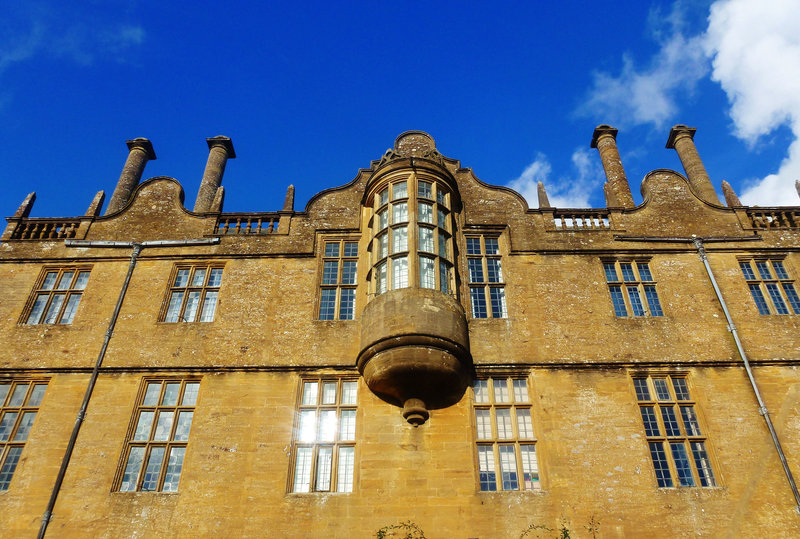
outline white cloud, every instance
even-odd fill
[[[537,184],[540,180],[545,185],[551,206],[559,208],[590,208],[589,195],[603,183],[604,177],[599,164],[592,156],[592,152],[587,149],[578,149],[573,152],[571,159],[574,173],[572,177],[562,177],[554,181],[550,179],[552,168],[546,156],[539,152],[533,161],[523,170],[519,177],[509,182],[507,186],[521,193],[528,200],[529,207],[534,208],[538,207],[538,199]]]
[[[676,95],[692,92],[697,82],[708,73],[708,61],[704,53],[702,36],[685,36],[684,12],[686,8],[682,2],[675,2],[670,13],[665,17],[653,10],[650,19],[652,36],[659,45],[659,49],[645,68],[637,68],[629,53],[622,56],[623,65],[618,75],[600,71],[594,73],[592,86],[585,101],[578,109],[578,115],[602,117],[604,122],[610,122],[614,125],[653,124],[660,127],[677,112]],[[666,28],[658,27],[658,23],[667,24]]]
[[[145,41],[145,32],[142,26],[114,21],[104,10],[78,7],[45,2],[22,2],[3,12],[4,17],[0,25],[0,76],[13,65],[24,62],[38,55],[67,59],[78,64],[87,65],[97,60],[110,58],[117,61],[122,61],[126,52]]]
[[[800,30],[800,11],[795,0],[766,0],[757,4],[744,0],[720,0],[712,5],[704,44],[707,54],[713,58],[711,78],[720,84],[727,95],[731,106],[730,114],[738,137],[753,145],[762,137],[785,125],[790,128],[795,138],[777,172],[760,179],[750,180],[740,196],[744,204],[773,205],[798,205],[794,181],[800,178]]]

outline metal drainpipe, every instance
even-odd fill
[[[200,245],[219,243],[219,238],[203,239],[194,240],[175,240],[153,241],[139,243],[131,242],[103,241],[71,240],[65,240],[65,247],[133,247],[131,258],[126,276],[104,337],[104,339],[72,431],[47,507],[43,515],[39,532],[36,538],[43,539],[45,535],[76,441],[80,428],[85,417],[89,402],[98,377],[100,368],[108,347],[139,254],[144,247]]]
[[[795,510],[800,515],[800,495],[773,424],[759,390],[751,369],[750,364],[724,299],[708,262],[703,242],[726,242],[759,241],[763,238],[759,236],[729,237],[686,238],[676,237],[657,237],[623,236],[619,235],[614,238],[619,241],[628,241],[674,243],[693,243],[697,250],[715,292],[716,296],[725,316],[728,328],[734,339],[738,353],[743,362],[751,386],[757,400],[759,414],[763,416],[782,465],[789,485],[793,493],[796,505]]]
[[[800,514],[800,494],[798,490],[767,408],[762,398],[751,369],[749,361],[739,338],[738,333],[721,292],[708,262],[702,239],[696,237],[693,242],[703,263],[716,295],[727,321],[728,328],[733,337],[739,354],[743,362],[746,372],[759,406],[758,412],[763,416],[782,465],[786,477],[795,499],[796,511]]]

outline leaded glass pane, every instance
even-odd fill
[[[665,451],[664,452],[663,442],[649,442],[650,453],[659,487],[672,487],[673,483]]]
[[[189,434],[193,418],[193,411],[180,411],[178,414],[178,420],[175,431],[175,434],[173,438],[176,441],[188,441]]]
[[[339,242],[326,242],[325,244],[324,257],[329,258],[337,258],[339,255]]]
[[[488,282],[493,283],[498,283],[503,281],[501,262],[499,259],[487,258],[487,270]]]
[[[645,428],[646,436],[661,436],[660,430],[653,407],[651,406],[640,407],[640,410]]]
[[[476,417],[477,437],[480,440],[489,440],[493,438],[492,433],[490,410],[488,409],[476,409],[475,412]]]
[[[694,459],[701,486],[708,487],[712,487],[716,486],[716,482],[708,455],[706,451],[704,442],[692,442],[691,444],[692,452]]]
[[[297,449],[295,462],[294,479],[293,492],[301,492],[305,493],[310,491],[310,484],[312,457],[312,448],[308,447],[299,447]]]
[[[499,248],[499,243],[497,238],[484,238],[485,248],[485,255],[500,255]]]
[[[338,280],[338,261],[325,261],[323,265],[323,271],[322,284],[337,284]]]
[[[772,260],[773,269],[775,270],[776,275],[778,279],[789,279],[788,273],[786,271],[782,261],[776,260]]]
[[[510,439],[514,437],[511,419],[510,409],[506,408],[496,410],[497,433],[498,439]]]
[[[777,314],[789,314],[787,306],[780,292],[776,283],[766,283],[765,285],[775,308]]]
[[[653,379],[653,383],[656,393],[658,400],[670,400],[670,395],[667,384],[666,379],[660,378]]]
[[[340,447],[338,457],[337,486],[337,492],[353,492],[354,458],[354,447]]]
[[[767,315],[770,314],[769,307],[768,307],[764,296],[761,290],[760,285],[755,283],[753,284],[749,284],[749,289],[758,309],[759,313],[763,315]]]
[[[418,183],[418,197],[423,198],[432,199],[432,185],[430,182],[420,181]]]
[[[419,222],[424,223],[433,224],[433,208],[432,204],[424,202],[418,202]]]
[[[507,317],[506,303],[505,296],[505,291],[503,287],[492,287],[489,289],[490,293],[490,297],[492,312],[492,316],[495,318],[503,318]]]
[[[685,430],[688,436],[700,436],[701,433],[697,416],[693,406],[682,406],[680,408]]]
[[[199,389],[199,383],[194,382],[190,382],[185,384],[184,395],[182,401],[182,406],[192,406],[196,405],[197,398]]]
[[[506,403],[510,402],[507,379],[494,379],[493,382],[493,386],[494,402],[499,403]]]
[[[176,492],[178,489],[178,485],[185,455],[186,447],[173,447],[170,452],[167,468],[165,475],[162,491],[167,492]]]
[[[742,261],[740,263],[740,267],[746,280],[755,280],[756,278],[751,265],[750,262]]]
[[[398,289],[408,287],[408,260],[406,256],[392,259],[393,274],[392,289]]]
[[[57,278],[57,272],[47,272],[41,288],[45,290],[52,290]]]
[[[760,275],[761,279],[768,280],[772,279],[771,272],[768,265],[766,261],[756,261],[756,266]]]
[[[153,440],[158,441],[168,441],[170,437],[174,415],[174,410],[169,410],[167,411],[159,411],[157,417],[156,428],[153,436]]]
[[[157,490],[159,477],[165,451],[165,448],[160,446],[156,446],[151,449],[140,490],[145,491],[153,491]]]
[[[176,406],[180,388],[180,382],[171,382],[166,384],[164,393],[161,404],[163,406]]]
[[[627,310],[621,289],[621,287],[617,285],[609,286],[609,290],[611,295],[613,307],[615,312],[615,315],[619,317],[627,317]]]
[[[200,291],[190,291],[187,296],[186,306],[184,311],[183,320],[185,322],[193,322],[195,321],[200,299]]]
[[[169,303],[165,317],[165,322],[178,322],[179,315],[181,306],[185,292],[181,291],[173,291],[171,294]]]
[[[428,288],[433,289],[436,287],[435,280],[435,259],[424,256],[419,256],[420,270],[420,286],[423,288]]]
[[[319,413],[319,419],[317,441],[326,442],[331,442],[335,440],[337,429],[337,414],[336,410],[321,410]]]
[[[223,270],[220,268],[212,268],[210,272],[208,283],[208,287],[216,288],[221,286],[221,281]]]
[[[175,282],[174,283],[174,287],[184,287],[188,284],[188,280],[190,271],[189,269],[179,269],[176,274]]]
[[[393,200],[404,198],[408,197],[407,186],[407,182],[403,181],[392,184],[392,190]]]
[[[302,405],[316,405],[317,401],[318,393],[318,382],[314,381],[315,382],[304,382],[303,386]]]
[[[421,251],[433,253],[435,252],[434,245],[434,238],[433,229],[427,227],[419,226],[419,250]]]
[[[526,408],[517,408],[516,411],[517,426],[520,439],[529,439],[533,438],[533,431],[531,413],[530,409]]]
[[[376,265],[375,270],[376,278],[376,293],[379,294],[387,292],[387,265],[384,261],[383,263]]]
[[[333,448],[329,446],[321,446],[318,450],[316,472],[316,479],[315,490],[320,491],[329,491],[331,484],[332,458],[332,454]]]
[[[603,264],[606,278],[608,282],[615,282],[619,281],[619,279],[616,270],[615,263],[607,262]]]
[[[73,276],[75,275],[75,271],[65,271],[62,275],[56,288],[59,290],[65,290],[69,289],[72,281]]]
[[[408,205],[405,201],[401,203],[393,203],[393,224],[401,223],[408,221]]]
[[[472,309],[473,318],[487,318],[486,300],[483,287],[470,287],[470,293]]]
[[[20,407],[23,403],[29,387],[29,384],[25,383],[23,384],[17,384],[12,394],[9,404],[10,407]]]
[[[137,422],[134,434],[132,439],[135,441],[145,441],[149,440],[155,413],[152,411],[141,411]]]
[[[392,246],[392,253],[397,253],[404,252],[408,250],[408,237],[407,226],[399,226],[392,229],[392,237],[393,241]]]
[[[74,293],[69,295],[69,297],[60,321],[60,324],[70,324],[73,322],[75,314],[81,299],[81,294]]]
[[[18,412],[5,412],[0,420],[0,441],[8,441],[10,435],[15,423],[18,416]]]
[[[497,491],[495,468],[493,449],[491,445],[478,445],[479,471],[479,475],[480,491]]]
[[[635,276],[633,271],[632,264],[627,262],[620,263],[620,267],[623,276],[623,280],[627,282],[634,282],[637,280]]]
[[[79,290],[84,290],[88,282],[90,271],[80,271],[76,280],[75,284],[73,288]]]
[[[33,407],[35,406],[39,406],[41,402],[46,389],[46,384],[35,384],[31,393],[28,399],[27,406]],[[4,399],[4,397],[1,390],[0,393],[0,404],[1,406]]]
[[[149,382],[147,386],[143,403],[144,406],[153,406],[157,405],[160,392],[161,388],[161,383],[155,382]]]
[[[645,294],[648,304],[650,311],[651,316],[663,316],[663,312],[657,293],[655,286],[651,285],[644,285]]]
[[[342,384],[342,404],[349,405],[356,405],[357,389],[357,381],[343,381]]]
[[[319,320],[333,320],[335,315],[336,289],[321,289]]]
[[[37,294],[34,304],[31,309],[31,311],[25,323],[31,325],[39,323],[46,304],[49,297],[47,294]]]
[[[502,475],[502,490],[516,490],[519,488],[517,466],[515,455],[514,446],[512,445],[500,445],[499,447],[501,471]]]
[[[51,302],[43,321],[44,324],[54,324],[58,316],[60,310],[65,298],[65,294],[53,294]]]
[[[662,418],[666,432],[666,435],[672,437],[680,436],[681,434],[674,408],[671,406],[660,406]]]
[[[694,486],[695,482],[691,470],[689,460],[684,443],[682,442],[671,442],[670,446],[676,469],[680,486]]]
[[[200,287],[204,285],[207,268],[196,268],[192,280],[192,287]]]
[[[344,257],[358,257],[358,242],[344,242]]]
[[[218,298],[218,291],[208,291],[205,293],[205,297],[200,317],[200,322],[211,322],[213,321]]]
[[[512,383],[513,387],[514,397],[514,402],[521,403],[529,401],[529,398],[527,385],[527,381],[522,379],[513,379]]]
[[[342,264],[342,284],[348,285],[349,284],[356,284],[356,276],[357,262],[353,261],[345,260]]]
[[[470,282],[475,283],[479,283],[484,282],[482,259],[470,258],[468,261],[469,278]]]
[[[651,400],[650,392],[645,378],[634,378],[634,383],[637,399],[641,401],[647,401]]]
[[[346,441],[351,441],[355,440],[356,410],[342,410],[339,425],[339,440]]]
[[[794,283],[781,283],[787,298],[795,314],[800,314],[800,298],[793,284]]]
[[[132,447],[130,450],[120,486],[120,491],[123,492],[135,491],[137,481],[144,457],[145,447]]]
[[[634,316],[644,316],[645,313],[640,294],[637,286],[628,286],[626,287],[631,306],[632,311]]]
[[[673,388],[675,392],[677,400],[690,400],[690,398],[687,381],[683,378],[672,378]]]
[[[341,292],[339,314],[339,318],[342,320],[350,320],[354,319],[355,293],[355,289],[342,289]]]
[[[440,290],[444,293],[449,293],[449,286],[450,266],[445,262],[440,260],[439,265],[439,282]]]
[[[302,442],[313,442],[316,438],[316,410],[302,410],[300,413],[300,418],[298,430],[298,440]]]
[[[335,382],[323,382],[322,387],[322,403],[323,405],[336,403],[337,383]]]
[[[488,380],[475,380],[473,385],[473,389],[476,403],[488,403],[489,401]]]
[[[638,269],[641,281],[653,281],[652,275],[649,268],[648,264],[641,262],[637,262],[637,269]]]
[[[521,445],[520,449],[523,474],[523,490],[535,490],[539,489],[539,482],[538,463],[535,451],[535,446],[531,445]]]
[[[467,255],[480,255],[481,253],[480,238],[471,237],[466,238],[467,246]]]

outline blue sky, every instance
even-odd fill
[[[251,2],[56,1],[30,0],[5,4],[0,25],[0,154],[3,216],[11,216],[28,191],[38,192],[33,216],[74,216],[83,214],[97,191],[105,189],[107,203],[127,155],[125,139],[148,137],[159,158],[147,165],[144,177],[173,176],[185,186],[187,207],[192,207],[207,156],[206,136],[231,136],[238,156],[229,162],[223,183],[226,188],[225,212],[279,210],[288,184],[297,186],[297,210],[318,190],[346,183],[390,147],[398,133],[416,128],[431,133],[443,155],[459,159],[487,183],[513,186],[525,194],[533,194],[536,181],[544,181],[553,205],[563,207],[603,207],[601,163],[589,144],[594,126],[605,122],[619,128],[618,145],[637,203],[642,176],[656,167],[682,170],[674,151],[663,148],[671,126],[681,122],[697,128],[696,143],[718,193],[722,179],[729,181],[746,204],[800,205],[794,183],[800,172],[800,13],[795,0],[720,0],[713,2],[506,2],[465,4],[453,2],[298,2],[254,6]]]

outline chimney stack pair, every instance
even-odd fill
[[[594,131],[590,147],[598,149],[607,179],[604,189],[608,206],[629,208],[634,206],[631,190],[624,171],[616,144],[616,136],[619,130],[607,125],[600,125]],[[688,181],[695,192],[699,197],[707,202],[718,204],[719,200],[707,173],[700,158],[693,140],[696,129],[679,124],[672,128],[666,145],[667,149],[675,149],[686,173]]]
[[[201,184],[193,211],[200,213],[211,211],[219,211],[224,191],[221,184],[227,160],[236,157],[231,139],[223,136],[207,138],[209,149],[208,159]],[[141,179],[147,161],[157,159],[152,144],[147,138],[137,138],[126,142],[129,150],[129,154],[106,211],[106,215],[120,211],[129,201],[132,193]]]

